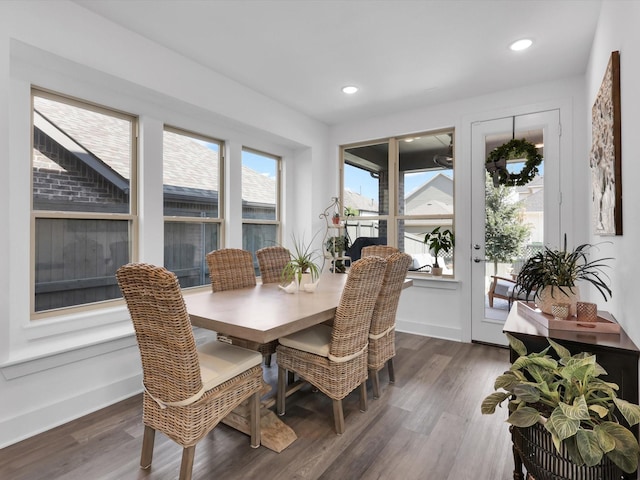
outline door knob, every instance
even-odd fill
[[[474,257],[473,260],[476,263],[486,262],[487,260],[482,258]]]

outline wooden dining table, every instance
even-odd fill
[[[224,333],[226,335],[263,344],[334,318],[348,275],[344,274],[323,273],[320,278],[314,292],[298,291],[289,294],[276,284],[258,284],[252,287],[216,292],[208,291],[184,294],[185,303],[193,326]],[[261,413],[261,427],[262,445],[277,452],[281,451],[292,443],[297,438],[294,431],[283,422],[269,407],[273,405],[273,398],[263,398]],[[250,434],[248,409],[240,408],[233,412],[222,422],[245,433]],[[404,288],[412,285],[412,279],[405,279]],[[266,383],[263,395],[267,395],[271,389]],[[294,390],[290,389],[288,395]]]

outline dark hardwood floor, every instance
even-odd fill
[[[397,334],[396,383],[390,386],[385,368],[380,376],[382,392],[380,399],[374,400],[369,389],[368,412],[360,413],[357,390],[344,400],[346,432],[340,437],[334,434],[331,401],[322,394],[306,388],[288,398],[285,421],[298,434],[298,440],[279,454],[265,448],[251,449],[248,437],[224,425],[220,425],[197,445],[193,479],[299,479],[506,480],[512,478],[513,463],[508,430],[504,414],[480,415],[480,404],[484,396],[492,392],[495,377],[508,368],[508,350],[484,345],[465,344],[406,334]],[[157,432],[152,467],[148,470],[140,470],[139,465],[143,428],[141,421],[141,396],[137,395],[119,403],[19,443],[0,450],[0,479],[29,480],[87,479],[124,480],[134,479],[161,480],[177,478],[182,448]],[[268,381],[275,385],[277,366],[266,368]]]

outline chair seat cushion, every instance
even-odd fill
[[[320,324],[279,339],[279,343],[285,346],[324,357],[329,357],[332,329],[329,325]]]
[[[200,363],[201,377],[205,390],[209,390],[219,385],[253,367],[262,363],[262,355],[258,352],[216,341],[213,341],[202,345],[197,348]]]

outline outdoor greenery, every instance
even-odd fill
[[[441,230],[440,227],[436,227],[433,231],[425,235],[424,242],[434,254],[434,262],[433,267],[440,268],[438,261],[439,252],[447,253],[451,251],[455,244],[455,238],[453,233],[450,229]]]
[[[486,173],[485,192],[485,256],[494,263],[494,275],[498,274],[498,263],[506,262],[510,263],[522,255],[522,251],[530,234],[530,227],[522,223],[520,212],[524,206],[522,201],[514,202],[509,200],[512,189],[503,185],[494,188],[490,175]]]
[[[552,250],[546,246],[543,251],[535,254],[527,260],[521,269],[516,280],[528,297],[531,292],[536,291],[540,292],[543,287],[550,286],[553,294],[553,288],[559,288],[561,292],[567,294],[568,289],[562,287],[575,287],[577,281],[585,281],[594,285],[606,301],[613,294],[607,282],[609,278],[603,269],[609,266],[602,262],[613,259],[605,258],[594,260],[589,260],[588,255],[589,251],[597,247],[588,243],[580,245],[571,251],[567,251],[567,241],[565,236],[563,250]]]
[[[300,283],[304,273],[310,273],[314,282],[320,275],[320,268],[316,262],[319,256],[312,248],[313,239],[309,244],[305,244],[304,239],[298,240],[295,235],[292,235],[294,247],[290,254],[291,258],[282,271],[282,277],[283,283],[289,283],[295,279]]]
[[[512,348],[519,356],[510,369],[496,379],[494,385],[495,392],[483,399],[481,410],[482,414],[493,414],[504,401],[508,401],[509,416],[507,422],[519,428],[526,428],[540,422],[551,435],[557,451],[564,443],[572,462],[578,465],[594,466],[600,463],[605,454],[625,472],[631,473],[637,470],[640,451],[637,440],[631,431],[619,423],[616,414],[620,414],[630,426],[640,423],[640,406],[618,398],[616,392],[619,388],[617,384],[604,381],[599,377],[607,373],[596,361],[595,355],[580,353],[573,355],[564,347],[549,339],[550,346],[541,352],[528,354],[525,345],[514,337],[507,335]],[[559,361],[548,355],[551,346],[559,357]]]

